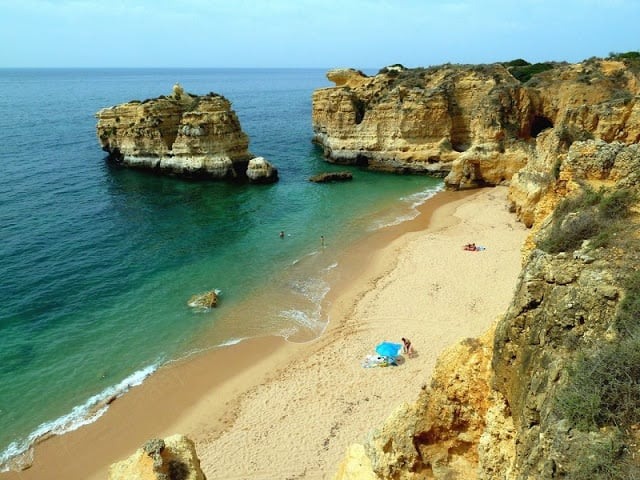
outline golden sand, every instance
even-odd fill
[[[116,401],[99,421],[60,437],[54,437],[37,445],[34,466],[25,472],[2,474],[0,479],[106,479],[108,465],[127,456],[151,437],[181,433],[193,438],[208,480],[241,478],[262,479],[300,478],[331,479],[349,444],[362,440],[371,429],[382,422],[400,403],[414,401],[422,387],[428,383],[438,354],[446,347],[462,339],[481,335],[509,305],[520,269],[520,249],[527,231],[507,210],[506,187],[469,192],[441,192],[423,206],[418,219],[378,231],[346,252],[334,272],[324,310],[331,320],[328,330],[319,338],[306,344],[291,344],[277,338],[256,339],[204,354],[163,368],[143,384]],[[418,353],[395,367],[362,368],[362,361],[383,340],[399,343],[402,336],[410,338]],[[483,252],[463,251],[462,245],[472,242],[487,247]]]

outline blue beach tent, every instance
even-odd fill
[[[389,357],[395,359],[399,354],[402,345],[390,342],[382,342],[376,346],[375,350],[380,356]]]

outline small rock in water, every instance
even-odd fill
[[[348,181],[353,179],[351,172],[345,171],[340,171],[338,172],[327,172],[316,175],[309,178],[310,181],[316,183],[324,183],[336,181]]]
[[[213,290],[201,294],[197,294],[191,297],[188,301],[188,306],[195,308],[209,309],[217,306],[218,298],[220,291],[218,290]]]

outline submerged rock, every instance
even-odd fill
[[[208,309],[216,307],[218,302],[219,290],[213,290],[204,293],[193,295],[187,302],[188,306],[195,308]]]
[[[312,176],[308,179],[312,182],[319,183],[324,183],[336,181],[348,181],[353,179],[351,172],[345,171],[341,171],[339,172],[327,172]]]

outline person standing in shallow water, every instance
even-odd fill
[[[325,241],[324,236],[322,236],[320,237],[321,241],[321,247],[323,247],[324,249],[325,245]]]
[[[279,236],[280,238],[284,238],[285,236],[285,235],[284,231],[280,231]]]

